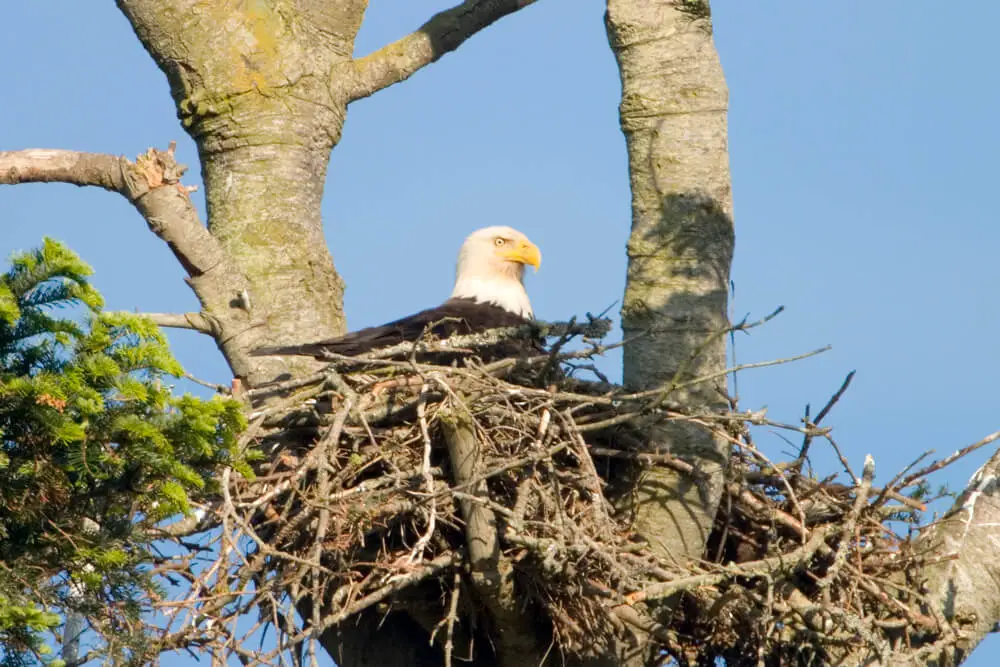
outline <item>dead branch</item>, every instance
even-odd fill
[[[151,148],[131,162],[125,157],[65,150],[35,149],[0,152],[0,184],[63,182],[81,186],[99,187],[120,194],[135,206],[153,232],[166,243],[192,279],[200,297],[217,313],[226,313],[232,296],[248,290],[247,283],[227,259],[220,245],[200,220],[189,196],[193,188],[181,184],[180,180],[187,168],[175,160],[175,144],[171,143],[166,151]],[[216,323],[202,317],[193,319],[191,323],[208,324],[207,333],[216,333]],[[203,327],[191,326],[201,332]]]
[[[221,250],[198,218],[188,196],[189,190],[180,184],[180,178],[187,169],[174,160],[174,143],[165,152],[152,148],[133,162],[123,157],[66,150],[36,149],[0,152],[0,184],[62,182],[82,186],[96,186],[122,195],[138,208],[153,231],[170,245],[186,268],[191,268],[196,273],[204,273],[221,259]]]

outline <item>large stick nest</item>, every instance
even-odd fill
[[[652,663],[671,658],[682,664],[713,664],[721,656],[730,664],[830,664],[848,652],[884,656],[891,650],[953,641],[954,633],[926,601],[914,574],[927,557],[913,550],[910,534],[923,506],[917,498],[924,478],[941,463],[900,476],[883,488],[873,487],[871,462],[845,486],[807,474],[807,453],[813,441],[836,444],[819,424],[848,383],[818,416],[799,425],[772,423],[763,412],[691,410],[671,402],[679,383],[640,393],[572,377],[582,361],[604,350],[592,343],[584,351],[458,367],[424,365],[409,359],[336,360],[322,374],[256,391],[283,398],[255,415],[245,439],[262,447],[267,457],[254,481],[226,475],[227,497],[202,518],[200,528],[219,526],[217,562],[199,572],[183,608],[191,623],[178,622],[166,642],[175,647],[195,641],[221,655],[236,653],[248,664],[275,664],[281,651],[308,644],[326,630],[350,632],[352,622],[363,614],[408,614],[432,635],[446,661],[520,649],[511,637],[549,635],[553,651],[572,661],[630,644],[644,651]],[[657,555],[633,529],[620,479],[643,480],[643,471],[659,466],[698,480],[699,470],[648,443],[648,433],[673,420],[707,429],[731,446],[731,465],[714,529],[703,560],[683,564]],[[789,463],[773,464],[753,445],[751,426],[779,428],[802,439],[801,455]],[[278,649],[253,651],[242,639],[270,623],[280,631]],[[237,631],[235,617],[257,605],[260,623]]]

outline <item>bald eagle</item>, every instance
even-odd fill
[[[523,283],[524,266],[529,265],[537,270],[541,261],[541,251],[521,232],[506,226],[492,226],[475,231],[466,238],[459,251],[455,283],[450,298],[440,305],[382,325],[359,330],[340,337],[299,345],[263,348],[253,351],[253,355],[303,355],[321,359],[330,353],[353,356],[405,342],[416,341],[427,335],[440,339],[456,335],[476,333],[490,329],[523,325],[533,320],[533,311]],[[524,348],[523,342],[520,346],[498,345],[479,355],[485,359],[509,356]],[[448,360],[440,355],[432,358],[437,361]]]

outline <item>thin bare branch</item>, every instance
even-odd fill
[[[723,568],[716,572],[689,576],[647,586],[626,596],[627,603],[634,604],[647,600],[666,598],[679,591],[710,584],[730,578],[735,574],[741,576],[749,576],[775,570],[786,570],[800,567],[811,559],[813,555],[823,547],[826,535],[833,531],[833,526],[828,526],[824,529],[816,530],[804,545],[786,554]]]
[[[82,186],[96,186],[115,192],[122,192],[126,187],[125,173],[127,169],[128,162],[124,157],[67,150],[39,149],[27,149],[18,151],[0,151],[0,184],[7,185],[26,183],[40,183],[59,182]]]
[[[977,442],[967,446],[940,460],[936,461],[921,469],[907,476],[899,483],[897,488],[905,488],[917,482],[928,475],[979,449],[984,446],[1000,439],[1000,431],[996,431]]]
[[[824,353],[833,347],[828,345],[806,353],[789,357],[761,362],[757,362],[741,364],[673,385],[670,390],[680,389],[708,382],[712,380],[744,370],[768,367],[777,365],[781,365],[801,360]]]
[[[842,526],[840,537],[834,559],[825,576],[816,583],[821,587],[829,587],[833,582],[846,561],[849,548],[852,543],[857,523],[862,511],[867,505],[875,470],[874,458],[867,454],[863,468],[862,479],[856,481],[856,495],[853,505]]]
[[[183,313],[154,313],[139,313],[144,317],[151,319],[157,326],[168,328],[176,328],[193,330],[207,334],[212,335],[218,331],[218,325],[208,316],[202,313],[193,312]]]

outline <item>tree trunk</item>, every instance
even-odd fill
[[[733,249],[732,205],[727,146],[727,89],[712,37],[707,1],[608,0],[607,31],[622,74],[621,124],[627,143],[632,194],[632,228],[628,246],[628,272],[622,312],[625,384],[640,389],[673,384],[724,371],[728,282]],[[710,479],[700,486],[665,468],[643,472],[633,506],[638,531],[665,557],[681,560],[701,556],[721,494],[728,446],[703,429],[673,425],[657,430],[652,441],[697,465]],[[693,407],[717,408],[726,406],[724,378],[673,391],[671,400]]]
[[[163,2],[156,0],[117,0],[147,50],[167,76],[182,123],[197,143],[206,189],[208,227],[229,264],[246,280],[246,294],[210,295],[192,274],[192,285],[203,306],[203,314],[214,319],[221,330],[216,339],[235,375],[255,385],[281,372],[303,371],[313,364],[308,360],[250,359],[246,353],[263,344],[289,344],[338,335],[345,330],[341,283],[324,240],[320,208],[330,151],[341,135],[348,98],[334,85],[337,66],[349,62],[366,2],[241,3]]]

